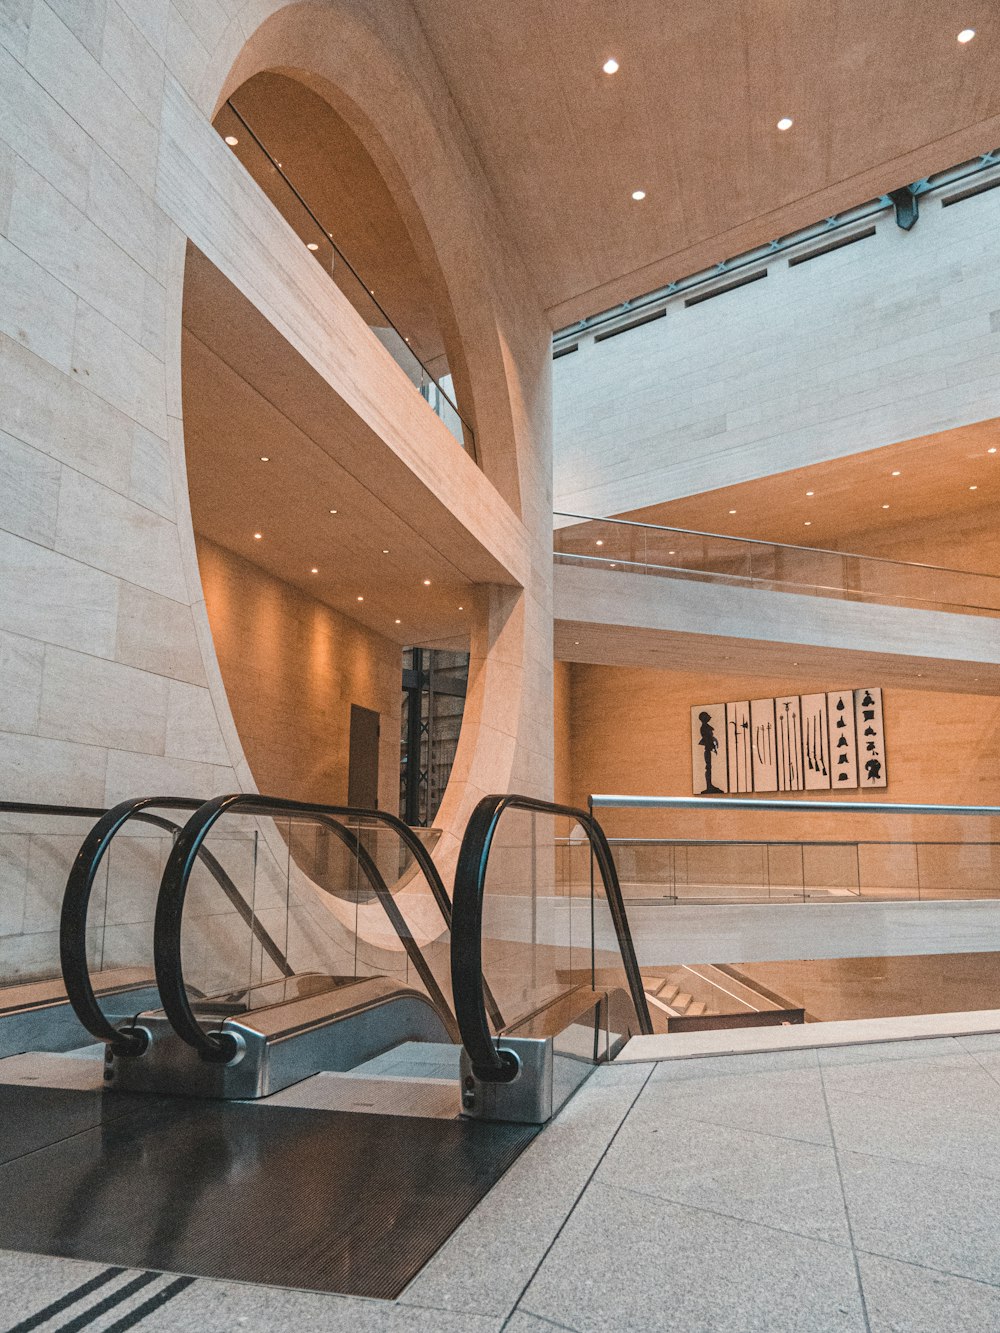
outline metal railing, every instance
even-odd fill
[[[645,522],[555,512],[554,559],[561,564],[727,585],[978,615],[1000,615],[1000,576],[842,551],[664,526]]]

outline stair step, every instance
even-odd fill
[[[670,1007],[676,1010],[679,1015],[687,1014],[689,1006],[692,1004],[692,996],[684,992],[679,992],[670,1003]]]
[[[708,1008],[707,1003],[700,1001],[696,1001],[690,1005],[686,1011],[686,1016],[702,1016],[707,1012]]]

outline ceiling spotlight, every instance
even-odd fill
[[[595,543],[598,546],[603,546],[604,542],[603,539],[597,539]]]
[[[888,503],[882,505],[882,509],[887,511],[890,507]]]
[[[792,127],[794,121],[789,117],[782,117],[777,123],[777,129],[780,131],[786,131]]]
[[[974,38],[976,34],[974,29],[966,28],[958,33],[957,40],[960,44],[967,44]]]
[[[312,567],[311,569],[311,573],[315,575],[319,572],[317,567]]]
[[[356,600],[359,602],[363,602],[364,601],[364,597],[362,595],[358,595]]]
[[[256,532],[253,534],[255,539],[259,540],[262,539],[262,533],[258,532]]]
[[[638,189],[632,192],[631,197],[634,201],[641,201],[645,199],[646,193],[644,190]]]
[[[424,579],[423,581],[423,585],[426,586],[430,586],[431,584],[431,580],[429,579]]]
[[[988,448],[987,453],[989,454],[993,454],[997,453],[997,446],[993,446]]]
[[[805,521],[804,522],[804,526],[811,526],[813,521],[807,520]]]
[[[811,497],[814,496],[814,491],[810,490],[809,490],[805,493],[807,497]]]
[[[737,511],[735,510],[737,509],[732,509],[728,511],[730,515],[735,515]]]
[[[671,550],[667,552],[670,555],[675,555],[677,551],[673,550]]]
[[[396,620],[395,618],[395,624],[397,624],[397,625],[401,624],[401,620],[397,618]]]
[[[459,606],[458,609],[460,611],[464,611],[464,606]]]
[[[978,489],[978,485],[970,485],[969,488],[970,491],[974,491]]]
[[[329,512],[332,515],[336,515],[338,511],[336,510],[338,509],[330,509]]]
[[[227,145],[234,147],[238,145],[239,141],[237,137],[233,135],[227,135],[224,140]]]
[[[602,68],[604,73],[610,75],[616,73],[620,67],[618,61],[613,58],[609,58],[603,65]]]
[[[382,554],[387,555],[390,553],[388,548],[382,548]]]
[[[269,456],[260,456],[260,461],[265,463],[269,461],[270,461]]]
[[[314,252],[318,251],[318,244],[314,242],[308,242],[307,245],[307,249]]]
[[[898,470],[893,470],[891,474],[892,476],[897,477],[901,475],[900,471]]]

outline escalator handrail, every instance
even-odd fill
[[[188,884],[199,851],[210,830],[227,812],[252,813],[261,816],[306,815],[327,828],[351,850],[449,1031],[457,1039],[458,1025],[444,996],[374,860],[356,835],[339,822],[339,818],[373,819],[405,832],[404,842],[415,852],[418,846],[424,857],[417,857],[423,869],[425,858],[432,871],[428,876],[433,891],[437,882],[446,905],[448,898],[432,861],[410,828],[386,812],[316,804],[254,794],[238,793],[220,796],[202,803],[182,828],[164,868],[157,904],[154,932],[154,965],[161,1002],[174,1032],[208,1061],[227,1063],[234,1055],[234,1041],[223,1032],[208,1033],[197,1020],[188,998],[181,957],[181,935],[184,903]],[[450,910],[442,909],[446,924],[450,922]],[[443,899],[435,892],[435,898],[440,908]]]
[[[139,1033],[116,1028],[103,1012],[92,984],[87,956],[87,917],[94,883],[101,864],[115,836],[130,821],[141,822],[176,834],[182,826],[150,811],[154,809],[197,810],[203,803],[201,798],[175,797],[145,797],[126,800],[106,811],[96,811],[97,821],[82,843],[68,875],[60,916],[60,955],[64,983],[69,1001],[80,1022],[96,1039],[110,1044],[115,1054],[139,1055],[145,1047],[145,1040]],[[283,975],[292,975],[292,970],[275,941],[255,917],[250,907],[223,867],[210,851],[201,848],[199,858]]]
[[[107,812],[104,808],[86,807],[48,803],[37,803],[0,800],[0,814],[9,813],[36,815],[51,815],[64,817],[97,819]]]
[[[582,809],[515,794],[486,796],[477,804],[467,826],[457,864],[452,913],[452,987],[459,1028],[476,1077],[488,1082],[509,1082],[517,1075],[518,1063],[512,1053],[502,1049],[489,1026],[483,992],[482,933],[485,884],[491,845],[502,814],[511,809],[568,817],[577,822],[586,834],[601,875],[640,1030],[645,1035],[653,1030],[614,860],[603,829],[590,813]]]

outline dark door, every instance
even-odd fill
[[[351,709],[349,747],[348,805],[370,809],[378,808],[379,733],[380,727],[379,714],[375,711],[352,704]]]

